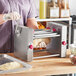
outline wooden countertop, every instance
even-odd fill
[[[76,73],[76,66],[71,64],[71,62],[69,58],[68,57],[64,58],[60,58],[56,57],[58,58],[50,58],[40,59],[34,60],[31,62],[27,62],[32,65],[32,68],[28,70],[23,72],[13,73],[12,73],[1,75],[0,76],[6,76],[4,75],[9,76],[11,76],[9,75],[14,76],[41,76],[52,75],[61,74],[65,74]],[[9,55],[14,56],[13,54],[9,54]]]

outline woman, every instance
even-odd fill
[[[37,29],[37,24],[35,20],[35,11],[34,6],[33,2],[34,4],[33,0],[0,0],[0,53],[14,52],[12,51],[14,51],[13,47],[14,49],[13,44],[13,38],[14,30],[14,26],[18,21],[19,23],[20,24],[34,29]]]

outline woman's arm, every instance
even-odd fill
[[[27,21],[27,27],[34,29],[38,29],[38,26],[35,18],[28,18]]]
[[[6,21],[4,20],[3,19],[4,14],[0,14],[0,25],[4,23]]]

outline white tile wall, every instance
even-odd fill
[[[71,11],[71,15],[76,15],[76,0],[69,0],[70,9]]]

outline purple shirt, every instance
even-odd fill
[[[35,7],[34,9],[34,4],[33,0],[0,0],[0,14],[11,13],[9,12],[15,11],[19,13],[22,17],[19,22],[19,24],[24,25],[26,25],[28,17],[29,18],[35,17],[35,9],[34,11]],[[13,35],[14,30],[14,26],[16,22],[14,21],[8,21],[4,23],[5,24],[0,25],[0,52],[13,52],[14,51],[13,49],[14,47],[13,46],[13,41],[14,43],[13,38],[14,33]]]

